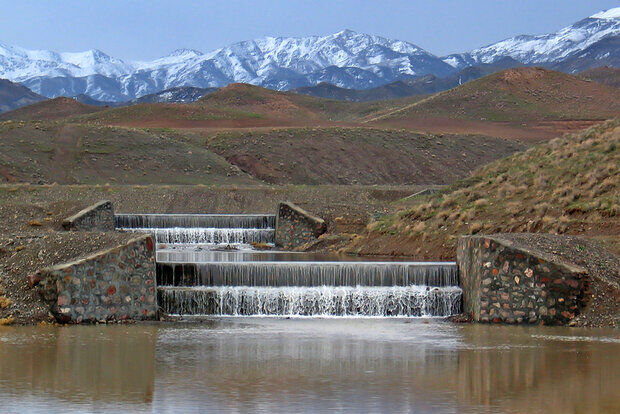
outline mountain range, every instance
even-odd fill
[[[241,42],[207,53],[189,49],[179,49],[167,56],[147,62],[134,61],[126,62],[97,50],[74,53],[60,53],[42,50],[27,50],[19,47],[0,44],[0,77],[22,84],[38,94],[48,97],[85,95],[99,101],[117,102],[133,100],[168,89],[187,86],[198,88],[216,88],[235,82],[243,82],[278,90],[286,90],[311,86],[324,82],[343,88],[365,89],[379,87],[398,80],[410,85],[423,76],[447,78],[470,66],[491,65],[511,58],[515,65],[537,65],[570,72],[574,72],[604,65],[619,67],[620,7],[592,15],[554,33],[542,35],[520,35],[469,52],[439,57],[409,42],[345,30],[328,36],[314,36],[295,38],[271,37]]]

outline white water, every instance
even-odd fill
[[[444,317],[460,312],[461,302],[461,289],[457,287],[434,288],[423,286],[402,286],[382,287],[350,286],[292,287],[221,286],[215,287],[172,288],[172,287],[159,288],[159,304],[167,314],[198,315],[257,315],[300,316],[353,316],[414,317]]]
[[[168,244],[238,244],[261,243],[273,243],[275,229],[245,228],[190,228],[175,227],[171,228],[122,228],[119,230],[155,234],[157,243]]]
[[[405,286],[413,285],[428,286],[452,286],[458,284],[458,271],[455,263],[391,262],[278,262],[235,262],[195,263],[167,263],[161,262],[157,263],[158,277],[158,284],[166,286],[269,286],[273,287],[292,286]]]
[[[115,214],[115,222],[117,228],[173,228],[177,227],[190,228],[251,228],[266,229],[275,227],[275,216],[266,214]]]

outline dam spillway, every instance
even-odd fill
[[[115,214],[115,227],[120,230],[147,233],[151,233],[155,235],[157,243],[166,244],[230,244],[273,243],[275,230],[275,215],[261,214]]]
[[[154,233],[157,242],[156,261],[159,306],[162,311],[171,315],[253,316],[352,316],[375,317],[443,317],[461,312],[461,290],[458,286],[458,269],[454,262],[343,261],[309,254],[273,251],[261,252],[252,249],[251,243],[263,243],[273,245],[276,219],[274,215],[258,214],[119,214],[115,216],[116,228],[126,231]]]
[[[275,229],[275,215],[267,214],[115,214],[115,224],[116,228],[242,228]]]
[[[267,262],[260,261],[254,262],[179,263],[168,263],[159,261],[157,265],[158,285],[171,286],[246,286],[279,287],[303,286],[307,287],[330,286],[368,286],[381,287],[414,285],[440,287],[458,285],[457,267],[455,263],[391,262]]]

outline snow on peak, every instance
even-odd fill
[[[591,18],[602,19],[620,19],[620,7],[615,7],[617,8],[613,8],[606,11],[602,11],[591,16],[590,15]]]
[[[167,57],[188,56],[200,56],[204,54],[203,52],[194,49],[186,48],[179,48],[167,55]]]
[[[537,64],[549,62],[558,62],[570,56],[583,50],[604,38],[620,35],[620,8],[615,8],[591,16],[577,22],[554,33],[539,35],[520,35],[462,54],[445,56],[443,61],[458,69],[474,64],[485,63],[493,63],[507,56],[525,64]]]

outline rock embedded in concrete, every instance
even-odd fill
[[[157,318],[157,312],[154,246],[151,235],[143,235],[115,248],[101,251],[82,259],[40,270],[38,287],[39,292],[44,300],[50,306],[50,311],[60,323],[75,323],[135,319],[140,320]]]
[[[103,200],[82,210],[76,214],[67,218],[63,221],[62,225],[65,230],[82,231],[91,231],[95,230],[102,231],[113,231],[115,228],[115,222],[113,206],[111,202],[107,200]]]
[[[588,303],[590,282],[588,272],[583,268],[504,237],[500,235],[481,235],[460,237],[458,244],[457,258],[465,312],[471,315],[474,321],[482,322],[509,323],[540,323],[552,325],[561,325],[569,323]]]
[[[326,231],[326,225],[323,219],[315,216],[292,203],[288,202],[283,202],[279,204],[276,220],[275,244],[280,247],[291,249],[301,246],[316,239]]]

